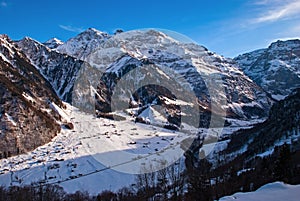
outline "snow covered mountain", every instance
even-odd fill
[[[0,35],[0,158],[5,158],[14,155],[27,152],[50,141],[55,136],[60,132],[60,127],[61,117],[56,111],[55,107],[63,107],[63,104],[53,90],[50,84],[37,70],[26,57],[9,38],[5,35]]]
[[[63,44],[60,45],[55,48],[58,52],[67,54],[76,58],[83,60],[97,48],[107,39],[110,37],[108,34],[97,30],[93,28],[90,28],[75,37],[70,39]]]
[[[214,53],[210,52],[205,48],[199,45],[185,43],[181,43],[161,32],[151,30],[147,31],[136,31],[119,33],[112,36],[94,29],[90,28],[63,44],[55,39],[47,41],[49,43],[42,44],[27,37],[17,42],[18,46],[24,51],[26,55],[52,85],[54,89],[61,98],[66,101],[71,102],[73,86],[78,72],[84,63],[80,60],[84,60],[102,72],[102,77],[98,87],[98,93],[101,97],[98,96],[97,110],[101,113],[111,111],[111,96],[118,79],[131,70],[136,69],[149,64],[153,64],[156,69],[166,71],[170,70],[169,75],[161,73],[157,79],[166,80],[167,77],[175,73],[174,79],[183,79],[199,100],[199,105],[203,114],[201,117],[201,125],[207,125],[208,124],[211,107],[211,98],[214,98],[212,94],[223,94],[226,98],[228,104],[218,103],[223,109],[227,111],[227,115],[236,118],[248,119],[267,116],[271,103],[266,94],[250,79],[241,72],[232,60],[224,58]],[[178,121],[179,117],[177,109],[172,111],[169,108],[179,107],[166,101],[170,99],[174,99],[174,96],[163,94],[167,92],[159,92],[148,88],[153,95],[147,98],[141,98],[141,94],[143,90],[133,96],[132,100],[129,104],[135,107],[136,103],[141,102],[142,110],[136,109],[131,115],[133,114],[143,121],[149,121],[150,117],[144,115],[150,110],[166,118],[162,121],[178,125]],[[214,87],[209,91],[204,80],[217,80],[213,76],[219,77],[219,82],[222,82],[220,88]],[[168,109],[159,112],[152,107],[157,100]],[[47,45],[51,47],[58,45],[56,48],[51,48],[45,46]],[[140,80],[136,79],[138,85]],[[165,115],[165,113],[171,114],[173,115]]]
[[[248,76],[252,79],[275,99],[280,100],[287,96],[294,89],[300,87],[300,39],[295,40],[281,41],[273,42],[268,48],[254,51],[249,53],[243,54],[239,56],[234,59],[239,65],[239,66],[245,73]]]
[[[177,75],[174,79],[183,79],[199,100],[199,105],[205,114],[210,108],[212,94],[225,94],[228,104],[222,106],[226,110],[229,117],[249,119],[266,116],[270,107],[271,103],[266,94],[250,79],[239,70],[234,62],[209,51],[202,46],[190,43],[182,43],[161,32],[151,30],[123,32],[113,36],[109,36],[93,29],[88,30],[71,39],[66,43],[55,49],[58,51],[63,52],[84,60],[102,72],[103,72],[102,81],[98,86],[98,103],[95,108],[101,112],[110,112],[111,97],[118,80],[123,79],[125,74],[134,69],[141,68],[150,64],[154,68],[158,69],[157,76],[159,69],[166,73],[162,73],[154,79],[168,80],[172,73]],[[140,97],[146,90],[142,90],[133,96],[130,105],[135,105],[140,102],[143,109],[138,111],[137,115],[144,114],[139,117],[146,119],[144,110],[156,110],[150,106],[153,105],[158,101],[164,106],[170,105],[165,101],[174,98],[170,94],[161,96],[163,92],[159,89],[151,89],[148,86],[148,92],[153,96],[146,98]],[[213,88],[211,92],[206,85],[205,80],[217,80],[212,76],[220,77],[221,89]],[[205,119],[210,115],[204,114],[202,126],[208,123]],[[134,79],[134,85],[138,85],[143,81],[140,79]],[[166,116],[173,122],[179,118],[174,115],[172,117]],[[175,114],[175,112],[168,109],[165,112]],[[141,78],[142,74],[136,76]],[[83,44],[84,48],[79,44]]]

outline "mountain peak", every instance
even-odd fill
[[[90,28],[87,29],[83,32],[90,32],[103,33],[103,32],[98,30],[95,28],[90,27]]]
[[[8,36],[9,35],[4,34],[0,34],[0,44],[1,46],[5,46],[9,45],[9,44],[11,40]]]
[[[30,43],[34,42],[33,43],[41,45],[43,44],[38,41],[30,37],[27,36],[25,37],[19,41],[22,41],[28,43],[28,42]]]
[[[59,46],[65,43],[62,42],[62,41],[56,38],[52,38],[43,43],[45,45],[51,49],[57,48]]]
[[[9,39],[8,35],[4,34],[0,34],[0,39]]]
[[[54,37],[55,38],[52,38],[48,40],[45,42],[43,43],[51,43],[51,42],[64,43],[62,41]]]
[[[108,36],[108,33],[100,31],[94,28],[89,28],[87,29],[79,34],[79,35],[78,34],[75,38],[82,35],[89,34],[89,35],[102,36]]]
[[[76,36],[70,39],[66,42],[63,44],[58,46],[56,49],[58,51],[80,59],[84,59],[87,55],[101,44],[107,39],[111,36],[110,35],[104,32],[102,32],[94,28],[88,28],[88,29],[84,31]]]
[[[268,48],[271,49],[277,49],[288,48],[299,47],[300,43],[300,40],[298,39],[291,39],[289,40],[284,40],[286,41],[280,40],[275,41],[277,42],[272,42]]]

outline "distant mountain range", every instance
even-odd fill
[[[35,66],[40,66],[40,71],[53,86],[59,96],[65,101],[70,102],[72,89],[75,77],[83,61],[88,62],[89,56],[97,50],[98,56],[102,63],[105,62],[105,66],[96,66],[105,73],[104,79],[113,79],[109,81],[106,80],[99,92],[104,103],[99,100],[98,109],[103,112],[107,112],[109,102],[113,87],[116,83],[115,79],[120,79],[125,73],[146,63],[150,63],[159,68],[168,67],[172,69],[186,80],[200,101],[200,106],[205,107],[209,107],[210,101],[209,93],[202,77],[218,74],[224,80],[223,87],[226,92],[228,105],[224,106],[230,115],[240,118],[265,117],[272,103],[265,92],[240,70],[233,60],[227,59],[211,52],[202,46],[189,44],[181,44],[167,37],[165,34],[154,31],[122,33],[112,36],[94,29],[89,29],[63,44],[54,39],[43,44],[28,38],[16,42],[22,51],[31,59]],[[151,102],[156,101],[159,97],[153,97],[149,100],[143,100],[143,105],[152,104]],[[172,48],[183,52],[176,55],[165,48]],[[106,56],[111,54],[112,50],[115,55],[110,60],[104,61]],[[163,41],[161,49],[155,45],[161,41]],[[101,91],[107,91],[107,94],[101,94]],[[56,47],[51,49],[45,46]],[[101,109],[101,105],[107,106]],[[136,98],[135,102],[141,101]],[[141,42],[144,46],[140,46]]]

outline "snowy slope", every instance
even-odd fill
[[[62,186],[70,193],[78,190],[96,193],[106,189],[116,190],[134,183],[134,175],[127,173],[138,172],[148,163],[158,167],[162,163],[161,159],[173,159],[174,152],[170,151],[183,145],[187,137],[192,134],[210,138],[224,137],[224,140],[217,143],[214,150],[208,160],[214,163],[215,157],[220,152],[225,153],[231,141],[230,136],[236,131],[241,129],[252,128],[255,124],[263,121],[267,115],[272,103],[265,92],[240,69],[233,60],[222,57],[197,44],[179,42],[163,33],[155,30],[126,32],[111,36],[94,29],[89,29],[63,44],[59,41],[54,39],[42,44],[27,37],[20,41],[8,43],[1,37],[0,61],[5,64],[14,64],[15,60],[12,55],[16,54],[11,47],[17,44],[27,57],[26,61],[33,64],[50,83],[55,91],[62,99],[70,102],[74,84],[79,71],[83,67],[84,60],[93,66],[100,72],[102,85],[98,85],[93,89],[98,98],[96,107],[98,113],[103,106],[107,110],[114,89],[122,78],[125,82],[121,91],[119,98],[130,103],[133,107],[124,111],[112,113],[122,116],[125,120],[119,121],[97,118],[93,115],[89,115],[70,106],[65,110],[59,107],[57,103],[47,101],[49,107],[43,108],[44,113],[53,111],[66,121],[71,121],[75,127],[71,130],[64,127],[59,135],[50,142],[26,154],[0,160],[0,185],[22,185],[34,183],[43,184],[58,184]],[[180,109],[195,103],[187,100],[182,92],[177,98],[162,88],[178,88],[190,89],[197,97],[195,106],[200,106],[202,113],[200,120],[204,121],[203,126],[207,127],[212,99],[220,104],[227,113],[227,125],[222,132],[222,128],[203,128],[197,129],[176,120],[189,114]],[[135,69],[143,71],[145,66],[151,66],[156,71],[149,77],[161,81],[163,87],[149,88],[143,88],[129,97],[124,96],[129,84],[139,85],[143,82],[145,74],[137,71],[135,75],[127,74]],[[242,60],[251,74],[256,75],[252,68],[252,60],[265,54],[266,50],[258,50]],[[232,158],[248,150],[247,143],[257,146],[253,141],[243,141],[241,147],[235,152],[224,155],[224,159]],[[1,117],[10,125],[14,126],[17,122],[16,118],[10,113],[5,112]],[[275,137],[262,133],[261,136],[276,141],[272,146],[282,142],[282,132]],[[180,131],[164,129],[162,127],[171,122],[179,123]],[[27,91],[20,95],[28,102],[37,100]],[[223,87],[209,90],[207,80],[219,81],[216,85]],[[273,49],[278,50],[278,56],[286,49],[284,45],[274,45]],[[297,72],[297,57],[294,64],[286,67],[289,71]],[[276,128],[281,122],[275,121],[270,124],[266,123],[267,128]],[[297,45],[287,45],[293,47],[292,60],[298,53]],[[214,99],[214,93],[223,97],[226,103]],[[135,117],[142,118],[145,124],[135,123]],[[210,150],[214,143],[203,146],[202,150]],[[291,134],[293,138],[285,138],[285,140],[295,139],[299,134]],[[194,153],[195,157],[199,151],[200,142]],[[91,95],[90,88],[84,88],[85,92]],[[88,79],[94,79],[98,74],[94,73]],[[271,151],[266,149],[262,156],[267,155]],[[162,81],[173,80],[167,85]],[[142,96],[143,92],[148,92],[148,96]],[[282,68],[280,61],[276,68]],[[31,73],[36,74],[34,68]],[[96,105],[92,105],[93,111]],[[218,115],[222,116],[222,110]],[[283,114],[281,110],[277,113]]]
[[[253,192],[240,193],[236,193],[230,196],[228,196],[224,197],[218,200],[223,201],[229,201],[233,200],[240,201],[265,201],[269,200],[276,201],[284,201],[282,200],[291,201],[298,201],[299,199],[300,193],[300,185],[293,185],[285,184],[281,182],[273,182],[275,183],[270,183],[263,186],[257,190]]]
[[[93,116],[79,111],[79,110],[69,105],[67,110],[59,109],[59,114],[66,119],[70,119],[74,125],[74,130],[65,129],[49,143],[39,147],[33,151],[25,154],[0,160],[0,185],[8,186],[12,185],[47,184],[57,184],[63,187],[67,192],[86,191],[95,194],[107,189],[116,191],[125,186],[129,186],[135,183],[135,174],[130,174],[134,172],[138,173],[147,170],[151,166],[155,168],[161,167],[165,160],[169,160],[171,165],[177,156],[181,159],[183,153],[180,147],[187,137],[194,136],[200,131],[202,135],[208,137],[209,133],[214,133],[215,128],[210,130],[202,128],[199,131],[188,127],[181,132],[173,131],[150,125],[136,123],[131,119],[121,121],[117,121],[106,119],[98,119]],[[234,131],[250,125],[242,121],[231,120],[235,126],[224,129],[223,135],[229,135]],[[226,149],[226,144],[222,145],[219,142],[214,149]]]
[[[135,123],[131,120],[119,121],[121,122],[105,119],[97,119],[90,115],[85,114],[70,106],[65,110],[60,110],[61,116],[69,115],[75,127],[74,130],[63,129],[60,134],[49,143],[44,145],[29,153],[1,160],[0,163],[0,185],[24,185],[33,183],[50,184],[58,184],[62,186],[69,192],[74,192],[78,190],[87,191],[94,193],[98,193],[105,189],[116,190],[134,183],[135,175],[130,173],[133,171],[140,172],[150,164],[154,167],[160,167],[162,162],[167,159],[172,161],[173,157],[172,153],[177,153],[175,149],[179,148],[181,142],[189,136],[180,132],[176,132],[149,125]]]
[[[268,48],[254,51],[249,53],[243,54],[239,56],[234,59],[239,65],[242,70],[252,79],[275,99],[280,100],[287,96],[294,89],[300,86],[300,40],[290,40],[286,41],[278,41],[271,44]]]

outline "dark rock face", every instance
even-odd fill
[[[14,155],[26,152],[46,143],[50,141],[60,130],[60,126],[57,122],[61,118],[59,114],[54,111],[51,106],[53,104],[63,107],[62,103],[55,93],[50,84],[38,71],[30,62],[26,57],[6,35],[0,35],[0,51],[1,55],[0,60],[0,158]]]

